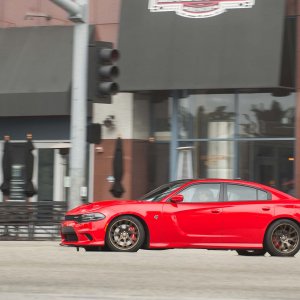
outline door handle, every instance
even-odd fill
[[[265,211],[270,211],[271,208],[269,207],[262,207],[262,210]]]
[[[214,213],[221,213],[221,209],[212,209],[211,212]]]

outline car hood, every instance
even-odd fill
[[[112,206],[120,205],[139,204],[143,203],[145,201],[131,200],[108,200],[106,201],[100,201],[87,204],[84,204],[71,210],[66,213],[68,215],[72,215],[88,213],[99,211],[102,208]]]

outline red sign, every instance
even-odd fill
[[[255,4],[255,0],[190,0],[183,1],[185,0],[149,0],[149,7],[150,11],[173,11],[177,14],[181,16],[192,18],[205,18],[215,16],[223,13],[230,9],[251,8]]]

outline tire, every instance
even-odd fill
[[[143,244],[145,240],[145,231],[143,226],[140,221],[136,218],[128,215],[124,215],[116,218],[110,223],[107,229],[106,236],[106,245],[111,251],[126,252],[135,252],[139,250]]]
[[[263,256],[265,255],[267,251],[263,249],[248,250],[244,250],[240,249],[241,250],[237,250],[235,251],[239,254],[237,255],[244,256]]]
[[[299,251],[300,245],[300,229],[298,224],[288,219],[281,219],[274,222],[268,229],[265,236],[264,246],[271,256],[277,256],[286,257],[293,256]]]

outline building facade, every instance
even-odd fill
[[[257,0],[252,8],[230,10],[223,14],[207,18],[194,19],[179,16],[172,12],[150,12],[148,8],[149,0],[90,0],[90,20],[94,27],[93,40],[112,42],[121,52],[119,81],[121,92],[113,97],[112,104],[90,103],[89,120],[102,124],[109,118],[113,126],[103,126],[102,141],[100,145],[89,145],[89,171],[87,175],[89,186],[89,197],[91,201],[112,198],[111,192],[112,163],[116,137],[122,137],[124,149],[124,177],[122,182],[126,191],[121,198],[136,198],[158,185],[170,180],[193,177],[208,178],[239,178],[256,181],[279,188],[289,193],[300,196],[299,132],[297,128],[300,121],[297,88],[299,84],[297,57],[300,49],[296,38],[299,26],[297,21],[300,4],[298,0]],[[70,145],[70,105],[72,24],[68,21],[66,13],[47,0],[0,0],[0,39],[1,43],[0,100],[0,135],[10,135],[13,141],[22,141],[28,132],[33,134],[35,162],[34,182],[38,189],[38,193],[33,200],[38,201],[53,199],[62,200],[68,196],[68,149]]]
[[[67,13],[48,0],[10,1],[0,0],[0,59],[1,63],[0,112],[0,136],[10,135],[11,142],[19,143],[26,140],[27,133],[32,133],[34,145],[34,163],[33,182],[38,192],[31,201],[56,200],[61,201],[66,199],[68,195],[69,177],[70,119],[70,100],[72,61],[73,22],[69,22]],[[100,40],[116,43],[117,39],[119,16],[119,1],[90,1],[90,11],[89,18],[93,28],[91,32],[91,41]],[[89,187],[93,189],[93,151],[92,146],[88,146],[90,154],[87,177],[87,181],[91,183]],[[92,104],[87,102],[89,110],[89,122],[92,117]],[[0,147],[2,152],[4,142],[0,142]],[[1,171],[0,180],[3,181],[3,175]],[[0,194],[0,201],[4,199]],[[92,191],[89,198],[93,197]]]

